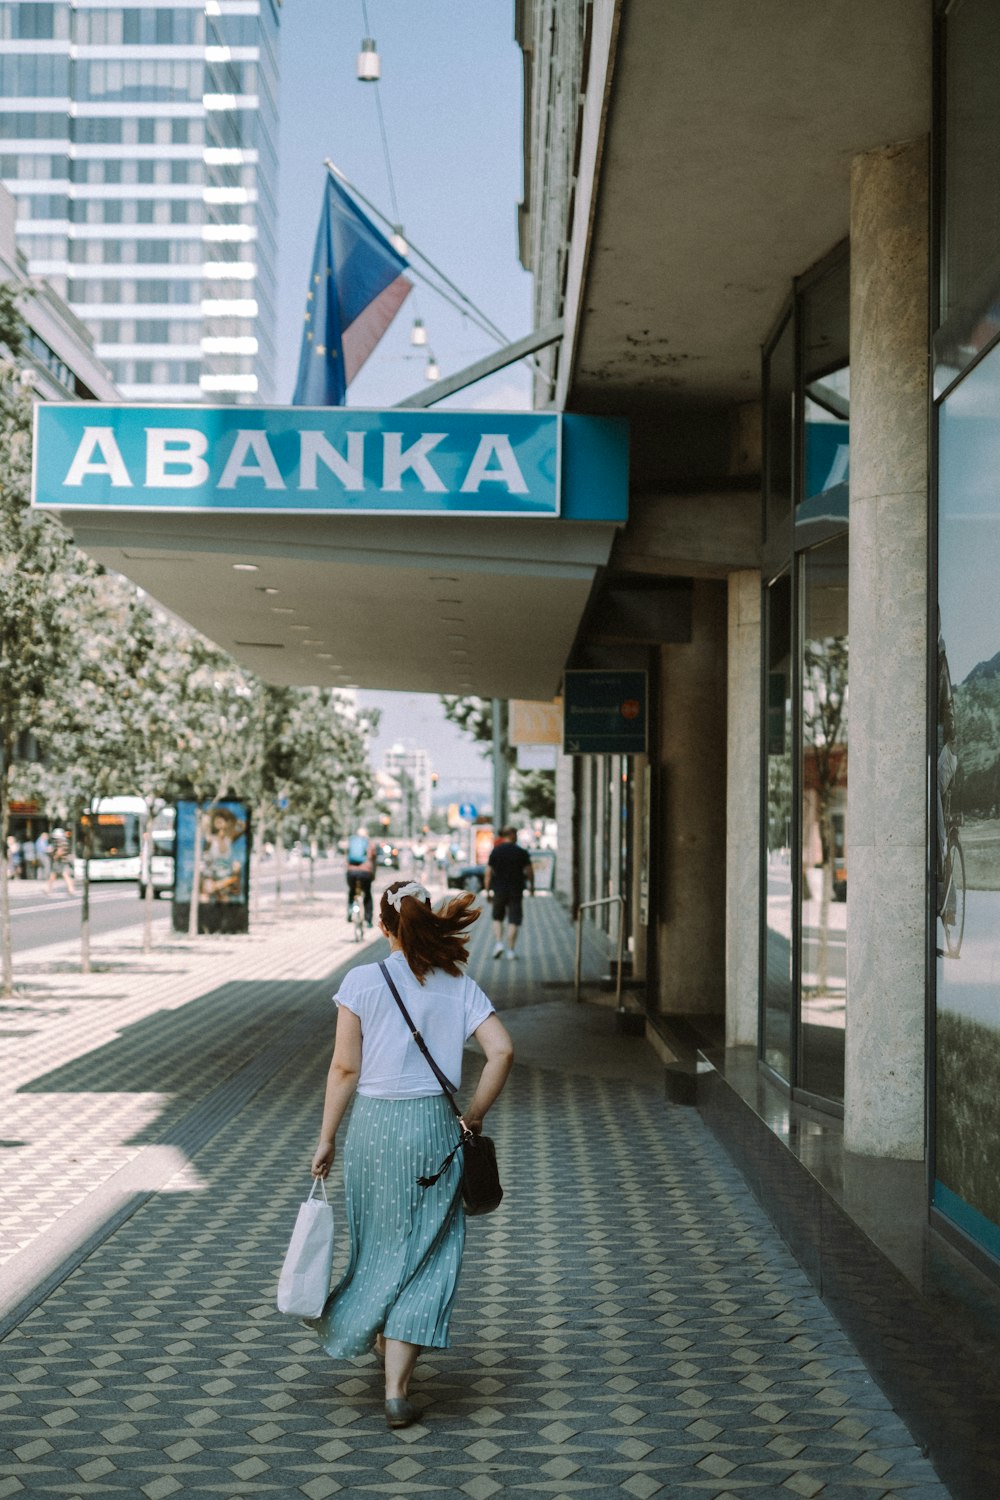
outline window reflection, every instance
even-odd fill
[[[763,1059],[783,1077],[790,1076],[792,1028],[792,706],[791,597],[790,578],[786,573],[767,590],[766,603],[766,842],[763,1054]]]
[[[805,554],[802,563],[803,617],[802,670],[801,925],[800,1085],[808,1091],[838,1102],[843,1100],[844,1038],[846,1015],[846,946],[848,730],[848,543],[846,534]]]
[[[1000,1254],[1000,1010],[997,981],[1000,970],[1000,622],[996,598],[1000,559],[1000,497],[996,477],[1000,467],[1000,350],[994,350],[977,365],[942,405],[939,428],[939,613],[937,651],[935,784],[936,1026],[936,1205],[994,1254]]]

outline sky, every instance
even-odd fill
[[[513,340],[532,328],[531,279],[517,262],[517,205],[521,196],[521,54],[513,39],[513,0],[364,0],[285,0],[282,10],[282,77],[280,126],[278,400],[290,400],[298,362],[310,263],[322,200],[326,158],[330,158],[369,199],[394,218],[378,124],[375,91],[380,90],[400,218],[407,236]],[[348,406],[388,406],[425,385],[426,353],[409,345],[413,316],[423,317],[442,375],[455,372],[497,345],[418,282],[393,326],[348,391]],[[529,372],[520,365],[472,388],[456,404],[529,407]],[[365,8],[383,65],[379,85],[363,84],[356,79],[356,59],[364,29]]]
[[[310,264],[322,200],[326,158],[330,158],[362,193],[395,222],[373,92],[380,90],[400,221],[408,238],[513,340],[532,329],[532,279],[519,265],[517,250],[517,206],[522,194],[522,64],[513,36],[514,0],[286,0],[282,8],[279,208],[278,403],[288,402],[295,382]],[[390,330],[349,389],[348,406],[389,407],[425,385],[426,351],[414,349],[408,340],[414,317],[422,317],[442,375],[453,373],[495,349],[497,345],[417,281]],[[360,702],[383,708],[383,725],[372,757],[379,766],[384,750],[397,741],[429,752],[444,789],[480,802],[489,789],[489,766],[469,739],[446,721],[435,696],[361,691]],[[453,407],[530,408],[530,374],[522,364],[498,373],[447,402]],[[360,83],[355,74],[362,36],[374,35],[382,63],[382,81],[376,86]]]

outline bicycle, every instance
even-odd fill
[[[364,907],[362,888],[356,879],[352,884],[351,903],[349,915],[349,921],[353,928],[355,942],[360,943],[364,941],[365,930]]]

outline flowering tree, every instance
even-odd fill
[[[0,975],[5,996],[13,992],[13,968],[6,855],[10,824],[10,789],[21,748],[49,704],[64,662],[73,655],[76,645],[75,606],[88,585],[88,574],[64,529],[50,516],[30,510],[31,403],[12,364],[0,362],[0,848],[4,861],[4,878],[0,880]]]

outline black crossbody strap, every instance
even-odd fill
[[[456,1117],[461,1119],[461,1113],[454,1096],[454,1088],[438,1066],[429,1051],[423,1038],[415,1026],[384,961],[379,963],[380,970],[418,1047],[427,1061],[446,1096]]]

